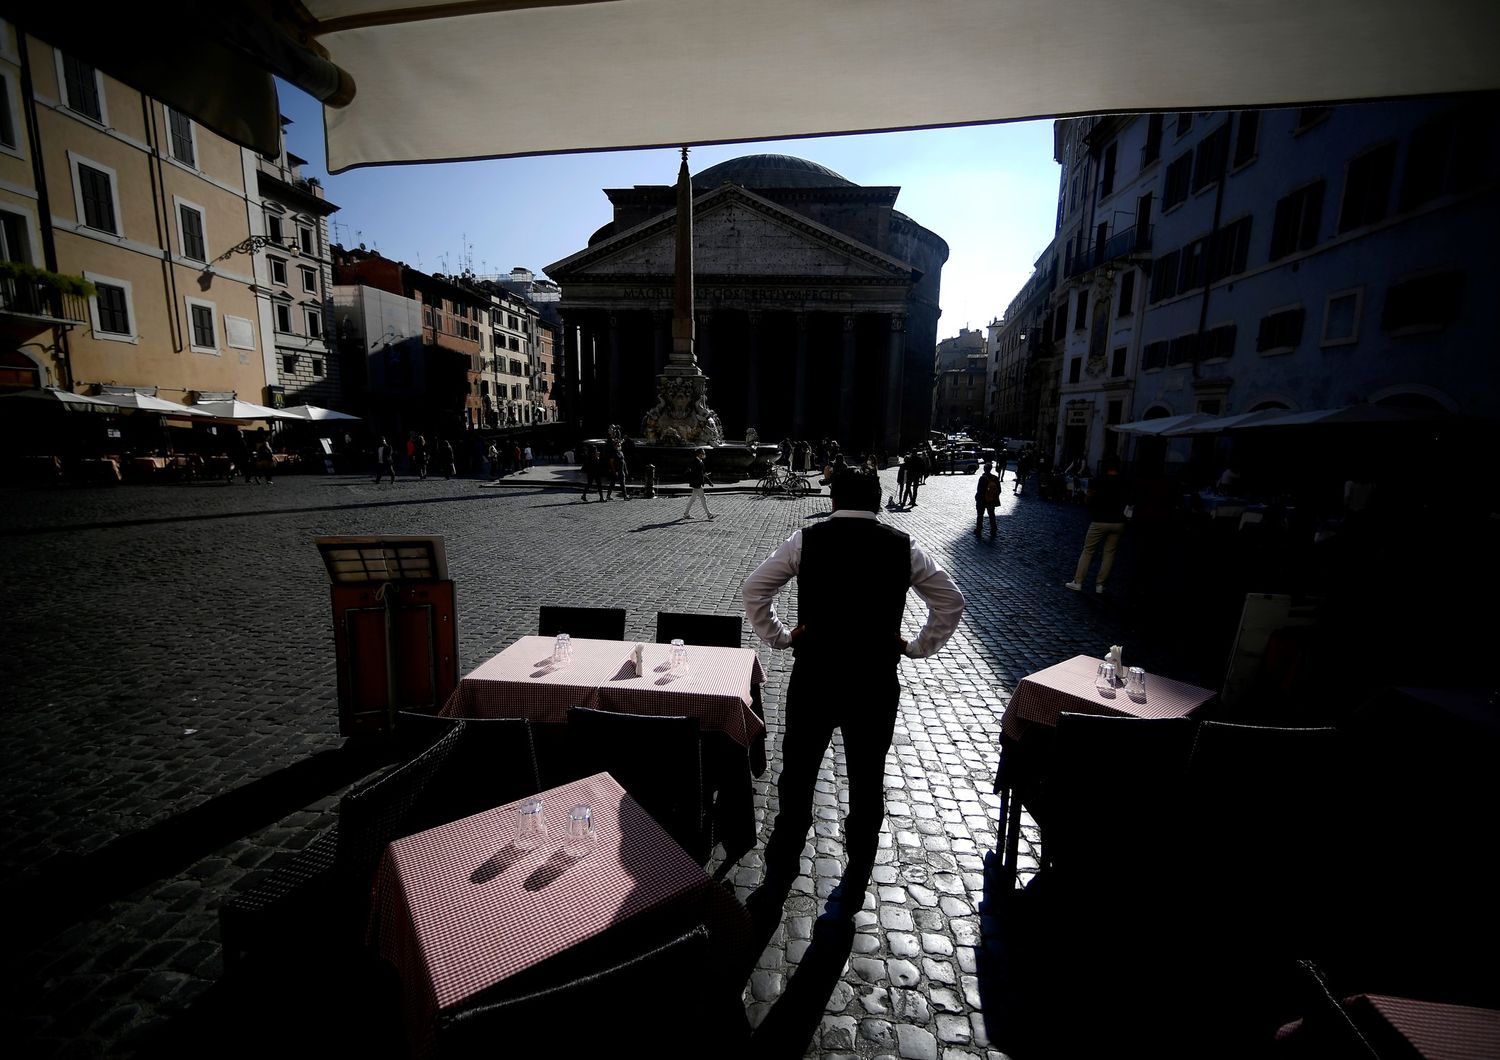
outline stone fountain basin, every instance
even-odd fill
[[[779,445],[762,443],[751,446],[744,443],[727,442],[717,446],[702,446],[706,451],[706,468],[716,484],[722,485],[747,479],[758,479],[779,454]],[[641,478],[646,465],[654,465],[657,483],[683,482],[687,477],[687,469],[699,445],[672,446],[653,444],[640,439],[633,439],[630,473],[633,478]],[[599,445],[602,453],[607,447],[607,440],[586,440],[582,443],[585,448],[590,444]]]

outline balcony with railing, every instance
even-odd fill
[[[0,263],[0,316],[42,325],[83,325],[90,320],[86,282],[80,278],[55,274],[12,263]]]
[[[1118,231],[1103,242],[1081,250],[1065,263],[1065,278],[1071,278],[1083,275],[1091,270],[1132,255],[1150,253],[1152,225],[1142,226],[1132,226]]]

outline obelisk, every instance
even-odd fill
[[[672,349],[662,375],[658,376],[658,401],[643,419],[643,436],[648,443],[665,445],[716,446],[722,443],[723,437],[719,420],[706,403],[708,378],[698,368],[694,352],[695,330],[693,261],[693,193],[687,161],[688,149],[683,147],[676,189],[674,314],[672,324]]]

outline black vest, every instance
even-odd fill
[[[831,652],[877,653],[883,659],[886,645],[891,647],[890,659],[896,659],[895,639],[899,634],[911,577],[910,540],[907,534],[873,520],[834,518],[803,530],[798,583],[798,620],[806,629],[798,644],[798,658],[823,656]]]

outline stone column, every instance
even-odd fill
[[[809,364],[809,330],[811,322],[808,313],[799,312],[794,315],[797,337],[794,367],[793,424],[793,436],[798,439],[806,439],[808,432],[808,419],[807,415]]]
[[[760,328],[762,316],[760,311],[752,311],[747,314],[749,331],[746,400],[746,428],[754,427],[759,431],[765,426],[761,423],[760,402],[761,340]]]
[[[579,400],[579,347],[576,316],[570,313],[562,316],[563,349],[561,369],[554,373],[561,386],[558,415],[560,419],[576,426],[581,423]],[[500,406],[498,389],[495,396],[497,411]]]
[[[622,377],[621,358],[621,349],[618,314],[612,311],[607,314],[608,344],[608,390],[605,404],[607,424],[618,423],[622,401],[621,396]]]
[[[890,315],[890,331],[885,378],[885,409],[881,443],[887,455],[894,457],[900,453],[902,444],[901,429],[905,335],[906,317],[899,313]]]
[[[671,342],[669,327],[671,318],[668,312],[654,309],[651,313],[654,358],[653,367],[653,393],[655,378],[664,372],[670,350]]]
[[[842,319],[842,357],[839,393],[839,445],[845,449],[853,447],[852,435],[855,411],[856,368],[857,364],[856,349],[857,331],[855,314],[845,314]]]
[[[695,351],[699,370],[711,379],[714,369],[714,356],[715,352],[712,332],[713,316],[709,311],[702,311],[697,316]]]

